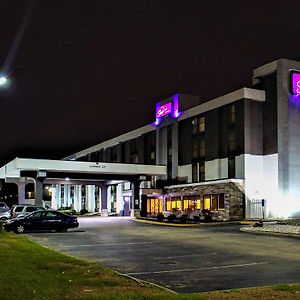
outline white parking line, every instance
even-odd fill
[[[240,267],[245,267],[258,265],[267,264],[267,262],[257,262],[253,263],[244,264],[226,265],[213,267],[195,268],[184,269],[166,270],[161,271],[145,272],[140,272],[124,273],[127,275],[140,275],[159,274],[167,273],[186,272],[194,271],[207,270],[211,270],[222,269]]]
[[[164,257],[160,257],[156,258],[158,257],[153,258],[153,260],[161,260],[168,259],[179,258],[194,257],[199,257],[208,256],[215,255],[218,253],[210,253],[206,254],[200,254],[184,255],[172,256]]]
[[[73,245],[64,245],[59,247],[62,248],[70,248],[83,247],[100,246],[117,246],[121,245],[121,246],[125,245],[129,245],[146,244],[151,244],[154,242],[131,242],[127,243],[112,243],[108,244],[100,243],[89,244]]]

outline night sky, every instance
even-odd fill
[[[58,159],[154,121],[155,102],[178,92],[199,95],[202,102],[251,84],[252,70],[256,67],[281,57],[300,60],[300,1],[284,0],[252,1],[211,1],[189,0],[182,1],[154,0],[44,0],[35,2],[33,13],[11,68],[11,87],[0,91],[0,114],[1,130],[0,166],[16,157],[47,158]],[[4,62],[29,2],[24,0],[0,0],[0,67]]]

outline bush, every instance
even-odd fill
[[[158,213],[160,214],[157,214],[157,221],[162,222],[164,219],[164,215],[162,213]]]
[[[204,222],[212,222],[212,214],[210,210],[208,209],[204,209],[203,208],[202,213],[204,217]]]
[[[195,222],[199,222],[200,221],[200,217],[198,216],[194,216],[194,220]]]
[[[177,218],[175,214],[170,214],[168,217],[168,222],[173,223],[176,219],[177,221]]]
[[[188,218],[188,215],[184,214],[185,215],[180,216],[179,221],[180,219],[180,223],[186,223]]]
[[[80,210],[80,214],[83,215],[87,213],[89,213],[87,212],[89,211],[84,208]]]

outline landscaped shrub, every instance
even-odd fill
[[[168,218],[168,222],[169,222],[173,223],[176,219],[177,221],[177,218],[175,214],[171,214],[166,218]]]
[[[80,214],[83,215],[87,213],[89,213],[87,212],[89,211],[84,208],[80,210]]]
[[[158,213],[160,214],[157,214],[157,221],[162,222],[164,219],[164,215],[162,213]]]
[[[194,220],[195,222],[199,222],[200,221],[200,217],[198,216],[194,216]]]
[[[179,219],[180,221],[180,223],[186,223],[188,219],[188,215],[184,214],[182,215],[181,215]]]
[[[211,222],[212,220],[212,214],[210,210],[208,209],[204,209],[203,208],[202,213],[204,217],[204,222]]]

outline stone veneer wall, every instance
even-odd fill
[[[243,186],[242,186],[232,182],[226,182],[228,183],[223,183],[199,185],[179,187],[169,188],[164,191],[166,192],[165,196],[176,197],[185,196],[189,196],[213,194],[224,194],[224,211],[218,211],[214,212],[215,218],[223,220],[239,220],[244,219],[244,211],[245,211]]]

